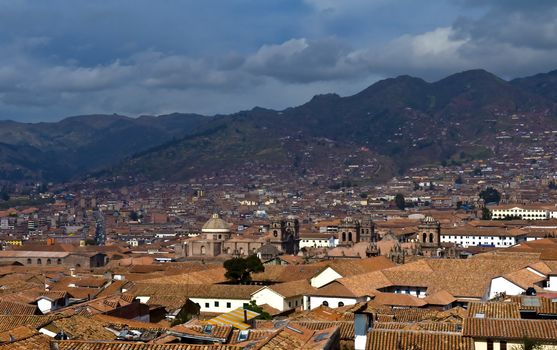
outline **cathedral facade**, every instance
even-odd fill
[[[214,214],[202,227],[200,236],[185,240],[176,251],[177,257],[193,257],[197,258],[222,256],[225,257],[239,257],[254,254],[258,254],[262,249],[266,252],[273,251],[277,254],[289,254],[294,255],[299,252],[299,222],[295,217],[290,216],[285,220],[272,220],[268,233],[255,236],[245,236],[233,234],[230,228],[230,224],[225,221],[216,214]]]

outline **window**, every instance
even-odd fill
[[[51,265],[51,260],[49,257],[46,261],[47,266],[48,265]]]
[[[328,301],[323,301],[322,304],[324,306],[329,306],[329,305]]]
[[[489,339],[487,341],[487,350],[494,350],[494,345],[493,340]]]
[[[42,260],[40,258],[38,259],[37,260],[37,264],[40,264],[38,265],[42,264]]]
[[[507,350],[507,342],[505,341],[500,341],[500,350]]]
[[[209,308],[210,306],[210,305],[207,301],[205,304],[205,308]]]
[[[31,264],[32,262],[32,261],[29,257],[27,260],[27,264]]]
[[[231,308],[231,302],[227,302],[226,305],[227,308]]]
[[[201,246],[200,250],[200,254],[203,255],[207,254],[206,253],[206,249],[205,246]]]
[[[292,307],[292,303],[290,302],[288,302],[289,309],[290,308]]]
[[[214,304],[215,307],[219,307],[219,302],[217,301],[215,301]]]
[[[343,307],[344,305],[344,303],[342,302],[338,302],[338,307]]]
[[[62,262],[60,258],[57,259],[57,263],[59,266]]]

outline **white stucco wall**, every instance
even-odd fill
[[[324,301],[328,301],[328,306],[332,308],[337,308],[340,301],[345,305],[353,305],[357,303],[359,299],[353,298],[330,297],[329,296],[325,297],[319,296],[309,296],[309,305],[310,309],[314,309],[322,305]]]
[[[52,307],[52,302],[46,299],[40,299],[39,301],[38,299],[37,305],[39,309],[43,314],[46,313],[50,312]]]
[[[256,303],[258,305],[268,304],[270,306],[281,311],[285,311],[285,301],[283,297],[269,288],[270,287],[265,287],[252,295],[252,298]]]
[[[316,288],[319,288],[335,280],[343,277],[338,273],[328,266],[326,269],[317,275],[310,279],[310,285]]]
[[[497,293],[501,293],[503,292],[507,295],[519,295],[526,291],[525,290],[513,283],[503,277],[497,277],[491,280],[488,298],[491,299],[495,297]]]
[[[544,289],[551,291],[557,291],[557,275],[549,275],[549,277],[548,286]]]
[[[245,303],[249,303],[251,301],[248,299],[243,300],[235,299],[227,299],[205,298],[193,298],[193,297],[189,299],[195,303],[199,304],[201,308],[200,311],[205,312],[226,313],[238,308],[243,307]],[[227,307],[227,303],[230,303],[230,307]],[[215,302],[218,302],[218,306],[215,305]],[[208,303],[208,306],[205,304]]]

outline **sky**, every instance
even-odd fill
[[[73,115],[104,113],[117,113],[131,116],[154,115],[176,112],[209,114],[226,114],[255,107],[282,109],[304,103],[316,94],[334,92],[344,96],[354,94],[381,79],[406,74],[434,81],[462,70],[482,68],[508,79],[557,69],[557,1],[553,0],[205,0],[47,0],[0,0],[0,120],[8,119],[25,122],[54,121]]]

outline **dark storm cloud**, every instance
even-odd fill
[[[401,74],[410,74],[433,80],[454,72],[472,68],[484,68],[508,78],[557,68],[557,11],[555,1],[481,0],[396,1],[382,0],[250,0],[164,1],[130,0],[98,2],[79,0],[20,1],[0,0],[0,119],[43,120],[84,113],[152,114],[174,112],[226,113],[259,105],[272,108],[281,108],[302,103],[314,94],[327,92],[354,93],[380,78]]]

